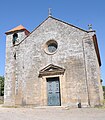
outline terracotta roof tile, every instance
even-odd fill
[[[6,32],[6,34],[12,32],[22,30],[28,30],[26,28],[21,25],[18,26]]]

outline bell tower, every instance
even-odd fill
[[[21,42],[24,38],[28,36],[30,33],[26,28],[21,25],[18,26],[10,30],[5,33],[7,38],[6,38],[8,42],[12,45],[16,45]]]
[[[4,98],[5,104],[4,102],[5,107],[7,105],[13,106],[15,103],[16,88],[17,86],[17,63],[18,59],[17,58],[19,49],[18,44],[24,40],[24,38],[28,36],[31,33],[28,30],[21,25],[18,26],[10,30],[5,33],[6,35],[6,54],[5,69],[5,83]]]

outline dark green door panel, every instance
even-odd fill
[[[53,78],[47,78],[47,90],[48,96],[47,94],[48,98],[48,105],[51,106],[60,106],[60,87],[59,78],[57,77]]]

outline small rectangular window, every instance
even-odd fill
[[[14,59],[16,60],[16,52],[14,55]]]

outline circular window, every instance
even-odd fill
[[[48,46],[48,51],[52,53],[56,51],[57,49],[57,44],[53,43],[50,43]]]
[[[45,52],[49,54],[54,54],[56,52],[58,45],[56,41],[55,40],[51,40],[47,42],[45,46]]]

